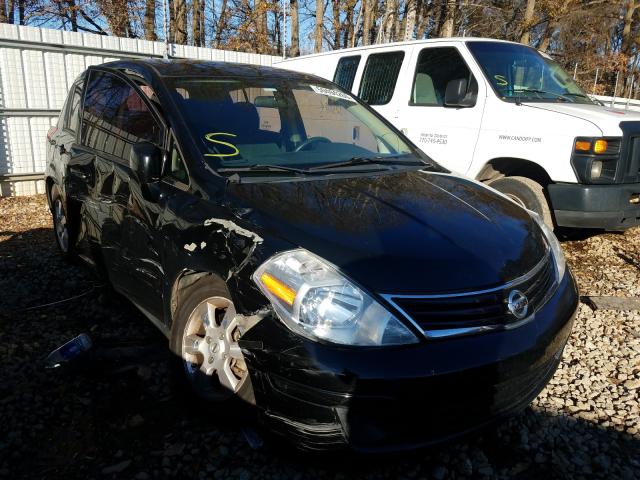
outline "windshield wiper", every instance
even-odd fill
[[[587,95],[580,93],[564,92],[563,95],[566,96],[572,96],[589,99],[590,101],[590,97]]]
[[[314,171],[337,168],[360,165],[375,164],[389,168],[386,164],[395,163],[411,165],[417,165],[423,163],[417,160],[403,159],[389,157],[352,157],[350,159],[338,162],[316,166],[309,168],[310,171]]]
[[[565,100],[569,100],[570,99],[565,96],[567,94],[561,94],[553,92],[537,89],[525,88],[521,88],[523,89],[513,89],[514,94],[515,93],[534,93],[542,95],[546,94],[555,96],[556,98],[560,98]],[[520,97],[515,98],[518,100],[519,98]]]
[[[216,169],[219,172],[231,172],[235,173],[242,172],[273,172],[277,171],[282,172],[288,172],[300,174],[308,173],[308,170],[293,167],[289,167],[280,165],[257,164],[245,167],[225,167]]]

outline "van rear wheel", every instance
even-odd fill
[[[507,196],[523,207],[533,211],[538,214],[552,230],[554,227],[551,212],[544,191],[544,187],[536,181],[525,177],[512,176],[510,177],[502,177],[490,183],[490,186]]]

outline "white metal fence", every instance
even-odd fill
[[[0,196],[33,194],[43,192],[44,186],[42,180],[46,159],[46,132],[57,120],[58,113],[75,78],[89,66],[120,59],[135,58],[162,57],[165,52],[165,43],[142,40],[0,24]],[[177,58],[189,58],[266,65],[270,65],[279,57],[171,44],[169,48],[169,55]]]

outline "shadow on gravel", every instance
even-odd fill
[[[567,479],[579,477],[638,478],[640,440],[574,417],[552,415],[530,409],[497,427],[437,448],[404,454],[366,456],[351,454],[301,454],[279,440],[269,438],[264,447],[254,451],[247,442],[240,428],[254,425],[254,411],[236,402],[224,406],[198,403],[179,389],[171,373],[173,360],[165,338],[128,302],[105,287],[84,267],[63,262],[57,254],[51,229],[33,229],[0,242],[0,441],[0,478],[166,478],[237,478],[242,480],[265,478],[468,478]],[[96,347],[83,363],[67,369],[45,370],[41,361],[48,352],[81,332],[89,333]]]

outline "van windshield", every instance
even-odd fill
[[[267,78],[261,77],[244,79],[216,78],[192,78],[171,79],[170,87],[180,110],[205,158],[213,168],[221,171],[242,170],[251,167],[284,167],[301,170],[341,167],[341,161],[352,170],[358,165],[370,164],[369,168],[384,168],[385,163],[424,165],[418,154],[384,122],[352,97],[331,83],[297,81],[284,78]],[[274,171],[285,171],[285,168],[273,168]]]
[[[516,44],[496,42],[474,42],[466,42],[469,49],[483,70],[496,92],[503,100],[512,101],[565,102],[588,104],[593,104],[592,100],[587,96],[561,66],[550,58],[541,54],[532,48]]]

